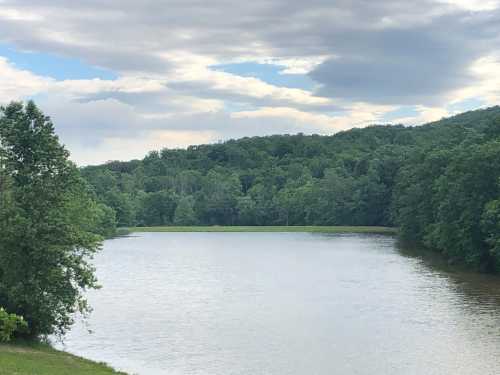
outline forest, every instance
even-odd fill
[[[400,125],[373,126],[341,132],[331,136],[297,134],[245,138],[207,145],[191,146],[186,149],[166,149],[150,152],[144,159],[125,162],[111,161],[102,165],[83,167],[80,172],[90,184],[95,197],[106,210],[102,227],[112,232],[115,224],[120,227],[142,226],[195,225],[309,225],[392,226],[399,227],[400,238],[443,253],[452,262],[464,262],[480,271],[496,272],[500,271],[500,106],[472,111],[421,126],[407,127]]]

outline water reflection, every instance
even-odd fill
[[[435,277],[444,278],[449,281],[448,287],[454,290],[456,294],[463,297],[462,303],[467,307],[475,308],[483,306],[488,309],[500,309],[500,276],[474,272],[459,265],[451,265],[440,255],[431,251],[407,245],[397,241],[396,246],[400,254],[404,256],[417,261],[420,266],[420,272],[424,273],[428,272]]]
[[[438,278],[446,281],[446,289],[453,292],[450,302],[460,311],[464,318],[469,318],[467,322],[471,327],[482,328],[483,339],[489,341],[488,336],[497,346],[500,333],[500,279],[497,275],[483,274],[470,271],[460,266],[448,264],[440,255],[428,250],[416,248],[396,241],[399,253],[415,262],[419,273],[423,275],[427,274],[432,279]]]

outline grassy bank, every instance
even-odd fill
[[[160,227],[137,227],[127,228],[132,232],[300,232],[323,233],[372,233],[391,234],[396,233],[396,228],[368,226],[162,226]]]
[[[78,357],[65,352],[54,350],[49,345],[34,343],[32,344],[0,344],[0,375],[103,375],[123,374],[125,373],[115,371],[108,366]]]

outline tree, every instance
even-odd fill
[[[116,217],[117,225],[121,227],[125,227],[132,226],[135,221],[135,212],[133,204],[129,194],[120,192],[120,191],[114,189],[106,192],[103,196],[104,203],[115,211]]]
[[[482,215],[489,202],[496,199],[500,196],[500,190],[498,184],[500,177],[500,142],[491,141],[482,145],[475,145],[464,147],[457,147],[450,155],[450,159],[444,174],[434,181],[434,196],[435,216],[423,241],[430,247],[438,249],[451,258],[465,261],[476,268],[484,270],[493,270],[494,264],[489,246],[485,239],[481,226]]]
[[[116,215],[115,211],[110,207],[100,202],[97,206],[97,211],[96,232],[103,237],[108,238],[112,237],[116,235],[117,224]]]
[[[256,212],[255,214],[256,205],[252,198],[249,196],[238,197],[237,201],[238,223],[240,225],[255,225],[255,220]]]
[[[483,233],[486,235],[486,241],[490,248],[490,255],[494,258],[495,262],[496,270],[500,272],[500,199],[491,201],[486,205],[482,216],[482,220],[481,224]]]
[[[71,315],[77,311],[84,313],[88,311],[88,306],[82,295],[83,290],[96,287],[96,279],[89,261],[100,245],[101,237],[95,231],[102,211],[92,199],[86,184],[75,165],[68,160],[68,152],[59,143],[52,123],[31,101],[26,104],[13,103],[0,110],[0,143],[2,151],[2,171],[0,225],[0,305],[10,312],[23,316],[28,322],[30,336],[61,334],[72,324]]]
[[[181,198],[175,210],[174,221],[175,225],[183,226],[187,226],[196,224],[196,216],[193,208],[194,206],[194,201],[192,197],[188,196]]]
[[[140,225],[155,226],[168,225],[172,223],[176,207],[175,196],[171,191],[162,190],[154,193],[145,193],[141,200],[139,214]]]
[[[223,173],[225,171],[210,171],[205,178],[202,196],[205,202],[203,214],[209,224],[226,225],[233,225],[236,212],[237,199],[241,194],[241,183],[238,177],[234,174]]]

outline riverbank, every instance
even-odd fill
[[[156,227],[131,227],[127,229],[131,232],[299,232],[322,233],[354,233],[393,234],[397,233],[397,228],[388,227],[366,226],[160,226]]]
[[[106,375],[125,375],[125,373],[116,371],[104,364],[95,362],[64,352],[56,350],[45,344],[35,343],[16,343],[14,344],[0,344],[0,375]]]

